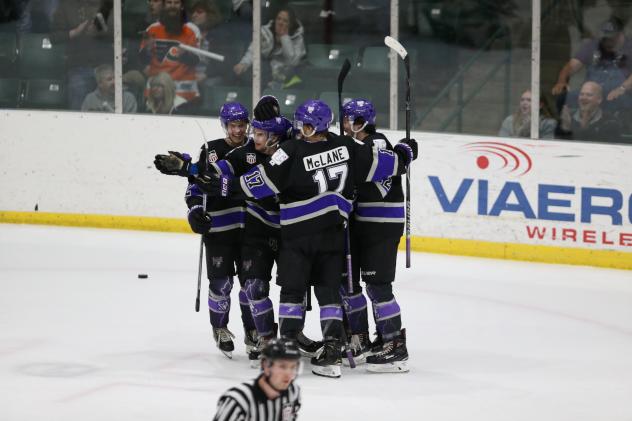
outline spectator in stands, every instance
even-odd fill
[[[261,53],[262,59],[268,62],[268,66],[262,65],[262,81],[268,81],[268,87],[275,88],[288,87],[297,82],[296,69],[306,53],[303,35],[303,26],[290,8],[284,7],[277,11],[276,18],[261,28]],[[243,74],[252,66],[253,58],[252,43],[238,64],[233,67],[234,73],[239,76]]]
[[[572,111],[566,104],[562,110],[560,126],[558,133],[559,138],[567,139],[612,142],[616,142],[620,141],[621,129],[620,123],[609,113],[601,109],[601,105],[603,101],[603,92],[602,88],[598,83],[591,81],[586,81],[582,86],[580,90],[578,102],[578,110]]]
[[[200,29],[201,41],[200,45],[203,50],[210,51],[225,56],[225,62],[201,59],[196,68],[196,77],[198,81],[202,81],[206,80],[207,84],[213,85],[221,83],[227,73],[231,71],[230,67],[235,58],[233,58],[236,50],[234,35],[231,26],[224,23],[224,19],[220,10],[215,1],[211,0],[195,0],[191,5],[189,12],[192,22]]]
[[[505,137],[522,137],[529,138],[531,135],[531,91],[526,89],[521,96],[519,106],[513,114],[506,117],[501,126],[498,135]],[[556,120],[552,118],[550,110],[545,104],[544,98],[540,96],[539,134],[539,138],[544,139],[553,139],[555,131],[557,125]]]
[[[186,104],[186,100],[176,94],[176,85],[167,72],[161,72],[149,79],[150,90],[147,99],[146,107],[148,112],[155,114],[179,114],[178,109]]]
[[[240,18],[251,20],[252,18],[252,10],[253,8],[251,0],[232,0],[232,5],[233,13],[237,16],[242,17]]]
[[[97,87],[94,91],[87,95],[83,102],[81,109],[83,111],[115,112],[115,85],[114,72],[111,64],[99,65],[95,70],[95,76]],[[123,113],[136,113],[137,109],[137,102],[133,95],[127,91],[123,91]]]
[[[170,75],[176,86],[176,94],[188,101],[196,99],[199,95],[195,69],[199,61],[199,57],[195,54],[180,48],[180,44],[185,44],[196,48],[200,48],[200,31],[194,24],[186,22],[184,14],[182,0],[163,0],[163,8],[161,12],[159,21],[149,26],[146,31],[146,35],[141,43],[140,58],[145,65],[145,74],[150,77],[162,72],[166,72]]]
[[[111,0],[61,0],[53,18],[51,37],[51,43],[65,43],[67,56],[67,89],[70,109],[79,110],[86,95],[95,89],[94,68],[107,61],[113,61],[113,57],[112,8]],[[106,26],[101,25],[95,18],[100,12]]]
[[[585,67],[586,71],[585,81],[593,81],[601,85],[606,99],[603,108],[607,110],[619,110],[623,108],[632,108],[632,99],[628,91],[632,89],[632,40],[625,37],[621,23],[617,18],[612,18],[602,24],[600,28],[600,38],[589,40],[583,43],[576,55],[567,62],[559,73],[557,82],[552,89],[553,95],[561,95],[567,91],[570,77]],[[578,94],[569,94],[565,99],[562,95],[562,104],[565,100],[567,105],[573,106]]]
[[[163,8],[163,0],[148,0],[148,8],[146,18],[146,23],[149,25],[158,21]]]

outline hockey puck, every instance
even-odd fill
[[[146,274],[138,274],[138,278],[141,279],[147,279],[148,277],[148,275]]]

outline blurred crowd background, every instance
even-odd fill
[[[413,97],[412,129],[417,130],[530,138],[531,114],[531,2],[515,0],[399,0],[397,33],[410,54]],[[136,113],[217,116],[220,105],[231,100],[252,105],[252,67],[255,51],[252,47],[253,5],[249,0],[122,0],[123,113]],[[632,40],[629,36],[632,0],[541,0],[540,74],[540,138],[625,143],[632,143]],[[389,127],[390,67],[388,50],[382,41],[391,31],[391,2],[386,0],[263,0],[261,14],[261,93],[276,95],[288,116],[305,99],[321,98],[337,109],[337,75],[345,57],[352,61],[352,70],[345,83],[344,98],[364,97],[373,101],[378,112],[377,126]],[[5,0],[0,3],[0,108],[114,112],[114,13],[112,0]],[[398,129],[404,129],[405,71],[399,65]],[[216,61],[186,49],[186,45],[225,56],[224,62]]]

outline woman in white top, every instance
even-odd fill
[[[281,88],[294,74],[294,69],[306,55],[306,50],[303,36],[304,32],[302,24],[297,19],[294,13],[291,9],[284,7],[277,12],[276,17],[261,28],[261,54],[263,59],[269,61],[271,76],[268,86],[274,88]],[[252,65],[253,59],[253,45],[251,44],[239,63],[233,67],[234,73],[239,76],[249,69]]]

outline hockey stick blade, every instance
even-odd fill
[[[390,36],[385,36],[384,41],[385,45],[393,50],[404,60],[405,60],[408,54],[407,50],[403,47],[401,43],[394,38]]]

